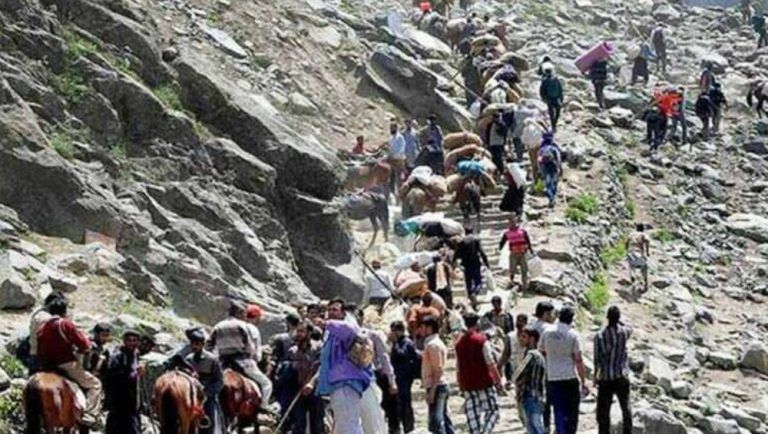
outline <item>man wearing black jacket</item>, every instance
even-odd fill
[[[465,281],[468,297],[473,307],[477,306],[477,296],[482,288],[483,283],[482,274],[482,264],[487,268],[490,268],[487,256],[483,250],[480,240],[474,236],[472,226],[465,228],[466,236],[459,242],[453,258],[452,267],[455,267],[457,261],[461,261],[464,271]]]
[[[104,373],[104,388],[105,394],[104,407],[108,413],[106,424],[105,434],[142,434],[140,415],[141,405],[140,378],[143,374],[143,368],[139,365],[138,348],[140,341],[140,336],[139,332],[128,330],[123,335],[123,344],[110,358]]]

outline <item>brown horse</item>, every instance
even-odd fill
[[[422,214],[426,211],[434,212],[436,208],[439,198],[437,198],[420,186],[410,189],[402,199],[402,218],[404,219]]]
[[[348,167],[345,188],[350,191],[360,189],[369,190],[377,187],[384,186],[387,190],[392,170],[389,164],[383,161],[378,161],[370,164],[366,163],[358,165],[352,165]]]
[[[178,371],[170,371],[160,376],[155,383],[152,401],[155,413],[160,421],[160,434],[196,434],[205,418],[203,407],[205,397],[204,390],[200,382],[191,376]]]
[[[79,425],[83,413],[77,404],[76,394],[65,381],[63,377],[55,373],[42,372],[34,375],[25,386],[23,394],[25,415],[27,423],[26,434],[33,434],[61,432],[66,434],[87,433],[88,429]]]
[[[224,378],[224,385],[220,395],[220,399],[222,408],[228,429],[234,425],[236,426],[238,433],[243,433],[248,426],[253,426],[255,434],[259,432],[259,425],[258,416],[260,412],[261,400],[261,393],[256,383],[237,372],[231,369],[226,369],[223,374]]]

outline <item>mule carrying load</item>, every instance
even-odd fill
[[[400,192],[402,203],[402,216],[405,218],[421,214],[427,210],[434,211],[438,203],[448,191],[448,187],[445,178],[439,175],[435,175],[430,167],[426,166],[420,166],[415,168],[401,188]]]

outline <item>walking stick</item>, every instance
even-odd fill
[[[311,383],[319,377],[319,371],[311,378],[301,387],[291,403],[280,421],[275,429],[275,433],[278,434],[280,433],[280,430],[295,406],[302,395],[302,391],[304,387]]]

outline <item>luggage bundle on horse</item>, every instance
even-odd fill
[[[516,53],[511,51],[510,51],[503,54],[498,60],[504,64],[513,66],[517,71],[524,72],[530,70],[530,65],[527,59]]]
[[[484,147],[473,144],[471,145],[467,145],[453,150],[447,153],[445,159],[445,164],[446,172],[453,172],[455,169],[459,161],[476,158],[476,157],[480,158],[484,157],[491,158],[490,154]]]
[[[447,134],[443,139],[443,145],[446,150],[453,150],[462,147],[466,145],[482,145],[482,141],[481,137],[474,133],[464,131],[466,132],[460,132]]]
[[[470,44],[470,54],[473,56],[479,56],[483,57],[490,53],[492,58],[496,59],[505,53],[506,50],[500,39],[496,36],[491,34],[486,34],[477,37],[472,40]]]

